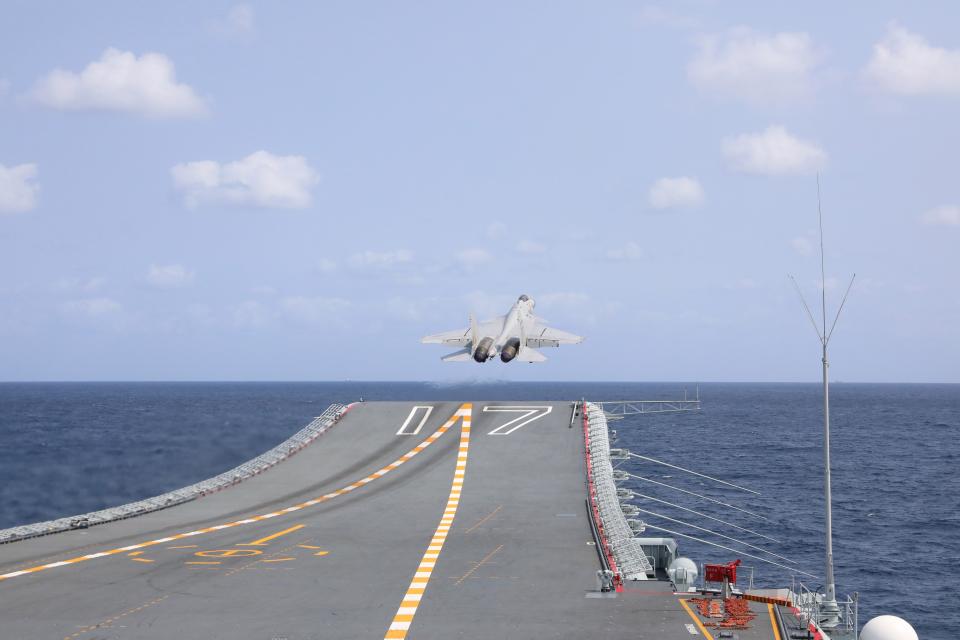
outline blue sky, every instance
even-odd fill
[[[834,306],[853,271],[858,279],[834,339],[832,376],[848,381],[960,381],[960,295],[960,185],[956,155],[960,142],[960,41],[954,4],[878,2],[845,11],[832,4],[735,3],[370,3],[102,3],[95,5],[7,1],[0,13],[0,380],[532,379],[537,380],[815,380],[819,374],[817,344],[786,274],[795,274],[809,297],[817,297],[816,172],[821,173],[828,257],[828,292]],[[560,328],[588,336],[582,345],[549,351],[547,364],[441,365],[442,347],[419,345],[421,335],[464,326],[468,313],[501,314],[521,292],[538,299],[537,312]]]

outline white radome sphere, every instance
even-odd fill
[[[859,638],[862,640],[918,640],[918,635],[910,624],[906,621],[896,616],[888,615],[882,615],[874,618],[867,622],[862,629]]]

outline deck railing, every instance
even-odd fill
[[[332,427],[347,410],[347,406],[333,403],[324,412],[295,434],[272,449],[232,469],[206,480],[153,497],[89,513],[67,517],[0,530],[0,544],[76,529],[80,529],[137,516],[188,502],[231,486],[260,473],[287,459]]]

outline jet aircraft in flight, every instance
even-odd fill
[[[548,327],[543,321],[532,314],[536,302],[527,295],[521,295],[506,315],[480,323],[470,314],[470,326],[464,329],[435,334],[424,337],[421,342],[425,344],[440,344],[463,347],[457,351],[440,358],[446,362],[471,360],[482,363],[494,358],[499,354],[501,361],[505,363],[516,359],[525,362],[541,362],[548,359],[536,349],[544,347],[557,347],[563,344],[576,344],[583,341],[583,337]]]

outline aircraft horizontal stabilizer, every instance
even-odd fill
[[[533,348],[522,346],[516,358],[517,360],[530,363],[543,362],[548,358],[538,351]]]
[[[441,360],[445,362],[463,362],[472,360],[471,351],[470,349],[462,349],[442,357]]]

